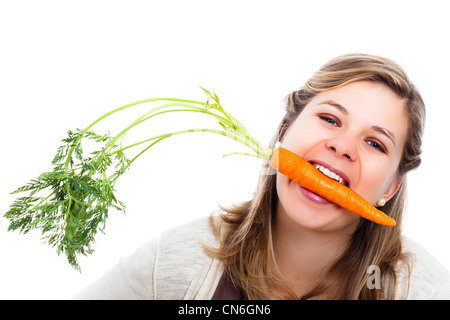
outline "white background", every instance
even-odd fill
[[[420,90],[426,103],[428,115],[423,148],[423,165],[409,176],[409,205],[403,232],[419,242],[450,269],[449,239],[450,211],[448,206],[450,170],[446,167],[449,159],[449,56],[448,35],[450,28],[445,1],[384,1],[247,1],[196,1],[93,1],[1,1],[0,3],[0,132],[1,140],[0,169],[0,299],[68,299],[104,273],[120,259],[160,232],[196,218],[208,215],[217,208],[218,203],[225,205],[247,200],[255,188],[261,162],[257,159],[240,156],[221,158],[222,153],[242,150],[241,146],[222,137],[199,134],[171,138],[141,157],[118,183],[118,197],[128,205],[127,215],[111,211],[105,234],[98,234],[94,255],[80,259],[83,274],[78,273],[70,267],[63,256],[58,257],[53,249],[41,243],[39,231],[24,235],[6,231],[8,224],[3,215],[15,198],[8,193],[49,169],[54,153],[69,129],[82,128],[111,109],[144,98],[166,96],[203,100],[205,95],[195,86],[201,85],[217,92],[225,108],[242,122],[264,143],[268,142],[283,114],[282,101],[288,93],[299,88],[309,76],[328,60],[338,55],[351,52],[364,52],[389,57],[402,65]],[[117,125],[112,122],[98,133],[117,131]],[[184,129],[183,120],[197,124],[196,119],[181,118],[174,122]]]

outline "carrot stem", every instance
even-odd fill
[[[265,154],[258,154],[260,146],[252,141],[244,139],[246,137],[241,137],[232,133],[233,132],[228,132],[221,130],[210,129],[204,128],[198,129],[188,129],[159,135],[146,139],[140,141],[110,152],[109,155],[113,155],[120,152],[124,151],[128,149],[145,143],[151,141],[158,139],[164,139],[173,136],[186,133],[203,132],[207,132],[221,135],[232,139],[245,145],[255,151],[257,154],[252,156],[264,159],[268,159],[268,156]],[[232,154],[237,154],[236,152]],[[230,153],[226,155],[231,155]],[[251,153],[247,155],[252,155]]]
[[[117,134],[108,144],[108,154],[112,155],[147,142],[159,139],[164,139],[168,137],[184,133],[195,132],[208,132],[223,135],[243,144],[253,150],[255,154],[240,152],[229,153],[223,156],[228,156],[234,154],[243,154],[269,160],[272,151],[263,145],[249,133],[247,129],[235,118],[224,110],[220,105],[217,96],[213,96],[207,92],[217,104],[202,103],[198,101],[172,98],[158,98],[141,100],[118,108],[102,116],[85,128],[81,133],[86,132],[97,123],[107,117],[115,113],[136,105],[150,102],[161,101],[170,101],[170,103],[163,104],[153,108],[143,114]],[[136,126],[154,117],[171,112],[192,112],[203,113],[216,119],[227,130],[203,129],[189,129],[163,134],[133,143],[127,146],[123,147],[121,142],[118,150],[116,144],[119,139],[123,138],[127,132]],[[155,144],[152,144],[137,155],[138,157]],[[221,114],[211,111],[218,110]]]

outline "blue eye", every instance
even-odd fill
[[[334,118],[327,115],[319,115],[320,119],[322,119],[322,120],[331,124],[337,126],[339,125],[338,120],[334,119]]]
[[[368,144],[374,148],[384,153],[386,153],[383,147],[376,142],[374,141],[368,141]]]

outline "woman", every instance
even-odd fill
[[[381,226],[358,216],[301,187],[284,175],[263,170],[254,198],[238,206],[223,209],[224,213],[207,219],[201,219],[163,234],[161,238],[145,245],[130,257],[123,260],[104,277],[80,294],[78,298],[225,299],[432,299],[450,298],[450,280],[447,270],[418,245],[401,235],[401,226],[406,198],[406,173],[420,165],[421,141],[425,117],[424,104],[418,92],[400,67],[388,59],[362,54],[340,56],[330,61],[311,77],[301,89],[290,94],[286,100],[286,113],[270,145],[274,146],[277,141],[285,148],[296,153],[317,166],[321,171],[347,185],[398,222],[396,227]]]

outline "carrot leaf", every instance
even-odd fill
[[[42,233],[42,239],[51,246],[56,248],[58,254],[65,254],[69,263],[77,270],[81,271],[78,259],[80,255],[92,254],[96,234],[104,230],[110,209],[125,212],[126,206],[116,197],[115,185],[117,181],[139,157],[157,143],[167,138],[187,133],[204,132],[225,136],[243,144],[251,149],[253,153],[238,152],[232,154],[244,154],[264,159],[270,159],[271,150],[258,142],[241,123],[223,109],[218,95],[200,87],[207,96],[206,102],[172,98],[154,98],[137,101],[110,111],[97,119],[84,129],[70,130],[66,138],[62,139],[62,144],[57,150],[51,162],[52,170],[41,174],[23,186],[16,189],[12,194],[28,193],[16,199],[4,216],[9,220],[8,230],[16,230],[24,234],[34,229],[39,229]],[[221,130],[209,128],[193,128],[160,134],[137,141],[124,146],[123,141],[126,134],[135,128],[154,119],[159,115],[172,113],[173,112],[197,112],[216,119]],[[134,121],[127,124],[116,135],[95,133],[91,128],[108,117],[121,111],[141,105],[161,103],[141,113]],[[95,145],[94,151],[85,152],[83,143],[87,141]],[[133,158],[127,158],[126,152],[133,148],[139,150]]]

